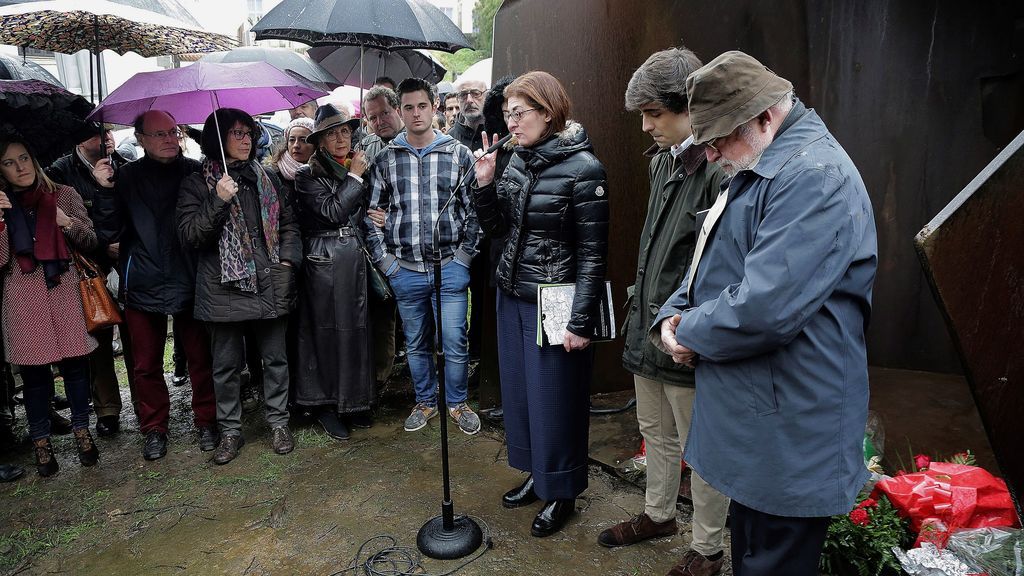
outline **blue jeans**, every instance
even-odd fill
[[[26,412],[31,440],[37,440],[50,437],[50,407],[54,392],[54,382],[51,364],[42,365],[20,366],[20,371],[24,385],[24,395]],[[90,415],[90,378],[88,356],[82,356],[64,359],[56,363],[60,368],[64,381],[64,389],[71,406],[73,430],[88,428]]]
[[[417,403],[437,405],[437,379],[434,358],[434,346],[436,335],[434,320],[436,316],[433,282],[434,276],[433,268],[423,273],[400,268],[389,277],[402,321],[406,341],[408,362],[414,385]],[[445,357],[446,400],[449,406],[467,401],[468,333],[468,286],[470,279],[469,269],[453,259],[443,266],[441,296],[443,331],[443,350]]]

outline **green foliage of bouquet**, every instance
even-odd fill
[[[833,516],[829,525],[821,559],[820,568],[822,573],[831,576],[885,576],[901,574],[900,564],[890,549],[895,546],[905,550],[913,541],[907,520],[901,518],[888,500],[883,494],[878,500],[863,498],[849,514]]]

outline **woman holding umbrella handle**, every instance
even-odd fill
[[[71,250],[89,251],[96,248],[97,239],[80,195],[71,187],[54,184],[45,174],[25,141],[17,137],[0,137],[0,206],[7,216],[0,228],[0,265],[3,269],[3,325],[9,362],[19,366],[24,385],[24,396],[30,435],[33,441],[39,476],[50,476],[60,470],[50,440],[50,404],[54,391],[52,364],[59,365],[72,411],[72,423],[80,461],[83,466],[95,466],[100,455],[89,430],[90,394],[88,354],[98,346],[96,340],[87,333],[76,271],[70,266]]]
[[[205,156],[203,171],[189,175],[182,183],[177,209],[178,232],[183,244],[197,250],[195,317],[208,323],[213,353],[213,376],[221,441],[214,455],[214,463],[226,464],[236,457],[244,442],[241,433],[241,368],[245,360],[245,340],[256,344],[262,361],[266,419],[271,427],[273,451],[284,455],[294,448],[294,440],[288,426],[289,413],[287,407],[289,379],[285,340],[288,318],[296,299],[295,274],[292,264],[301,260],[301,243],[293,213],[279,180],[256,161],[255,139],[260,132],[255,120],[241,109],[220,108],[205,121],[201,146]]]

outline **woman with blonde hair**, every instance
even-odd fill
[[[2,317],[8,362],[19,366],[24,386],[25,407],[39,475],[44,477],[54,475],[59,469],[50,439],[50,403],[55,391],[51,365],[59,365],[72,412],[72,425],[80,462],[84,466],[95,466],[100,455],[89,430],[90,390],[88,354],[98,346],[96,340],[87,333],[76,270],[70,265],[72,249],[87,252],[96,248],[97,238],[80,195],[71,187],[55,184],[45,175],[26,141],[17,136],[2,136],[0,140],[0,206],[5,214],[0,226],[0,264],[3,280],[3,306]]]

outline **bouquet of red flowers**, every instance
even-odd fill
[[[883,495],[877,498],[862,498],[850,513],[833,517],[828,528],[820,565],[822,574],[841,576],[888,575],[895,576],[901,574],[899,562],[891,551],[893,547],[906,548],[913,540],[907,520],[901,518],[887,498]]]

